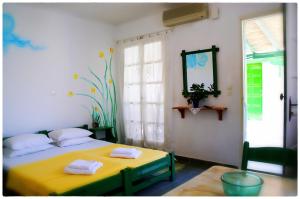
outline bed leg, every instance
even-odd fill
[[[127,196],[131,196],[133,193],[131,179],[131,169],[129,168],[125,168],[127,169],[124,169],[120,172],[122,172],[122,176],[124,188],[124,195]]]
[[[171,172],[171,174],[169,178],[170,181],[174,181],[175,179],[175,156],[174,152],[171,152],[170,155],[170,166],[169,168]]]

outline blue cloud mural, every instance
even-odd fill
[[[32,44],[31,40],[25,39],[19,36],[14,32],[15,26],[15,22],[14,18],[11,14],[7,13],[4,13],[3,16],[3,46],[4,52],[7,52],[8,51],[8,47],[12,45],[12,46],[16,46],[22,48],[29,48],[33,50],[39,50],[44,49],[44,47]]]
[[[187,68],[191,68],[204,67],[206,66],[208,60],[208,56],[207,53],[200,53],[196,54],[193,54],[187,55]]]

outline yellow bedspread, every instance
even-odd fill
[[[121,147],[126,147],[128,148],[132,146],[117,144],[112,144],[110,145],[93,149],[76,151],[35,162],[14,167],[9,170],[7,184],[7,188],[17,192],[22,195],[48,195],[52,193],[60,194],[65,192],[93,182],[101,180],[119,173],[123,169],[128,167],[135,168],[153,161],[157,160],[166,156],[167,152],[136,147],[143,152],[139,158],[135,159],[130,159],[112,158],[108,156],[114,148]],[[73,175],[64,173],[64,167],[76,159],[93,160],[99,161],[103,163],[103,167],[99,168],[95,175]]]

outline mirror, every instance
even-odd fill
[[[213,45],[211,49],[206,49],[194,51],[186,52],[184,49],[181,54],[183,65],[183,89],[184,87],[183,94],[184,96],[191,92],[190,88],[193,84],[197,84],[201,85],[203,82],[205,89],[209,90],[209,87],[213,88],[215,98],[221,93],[218,89],[217,82],[217,65],[216,54],[220,49]]]

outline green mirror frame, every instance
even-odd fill
[[[181,54],[182,58],[183,74],[183,95],[185,96],[190,93],[188,89],[187,72],[187,55],[196,54],[207,52],[212,52],[212,58],[213,76],[213,96],[216,97],[221,94],[221,91],[218,90],[217,75],[217,52],[220,50],[214,45],[209,49],[198,50],[194,51],[190,51],[188,52],[184,50],[183,49]]]

